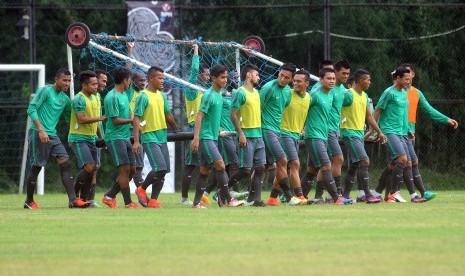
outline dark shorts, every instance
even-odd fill
[[[405,138],[408,150],[408,158],[413,162],[417,162],[418,160],[418,158],[415,151],[414,146],[414,141],[411,140],[406,137]]]
[[[141,145],[139,153],[136,154],[134,153],[136,165],[136,168],[143,168],[144,166],[144,148],[142,144]],[[130,132],[132,137],[134,136],[133,133],[133,128],[131,128]]]
[[[272,164],[276,162],[276,161],[286,157],[286,155],[282,146],[281,145],[281,133],[266,129],[262,129],[262,133],[264,144],[265,142],[266,158],[266,163],[268,164]]]
[[[200,166],[199,151],[195,152],[192,151],[190,146],[192,141],[190,140],[186,141],[184,141],[185,148],[185,157],[184,162],[185,160],[185,165],[187,165]],[[190,125],[188,131],[194,132],[194,128],[191,126]]]
[[[329,131],[328,136],[328,155],[331,157],[338,155],[342,155],[342,151],[341,147],[339,143],[339,133],[334,131]]]
[[[406,142],[404,136],[392,134],[388,134],[386,135],[387,139],[387,142],[385,143],[387,152],[388,160],[388,162],[392,163],[396,161],[394,160],[399,157],[404,155],[408,157],[409,159],[407,143]]]
[[[59,137],[57,136],[49,136],[49,143],[42,143],[40,140],[38,131],[30,129],[28,138],[29,144],[29,152],[31,165],[36,166],[42,167],[46,165],[50,157],[53,157],[54,162],[56,158],[63,159],[70,159],[67,152]]]
[[[106,141],[106,145],[111,155],[113,160],[116,167],[118,167],[121,165],[128,165],[135,166],[135,157],[132,151],[132,147],[131,143],[129,139],[126,139],[122,140],[116,140]]]
[[[225,137],[219,137],[218,141],[219,149],[224,161],[225,165],[236,164],[238,164],[238,154],[237,152],[238,144],[237,140],[235,136],[227,136]]]
[[[78,167],[79,168],[81,169],[84,165],[89,164],[96,164],[97,154],[97,148],[95,144],[95,143],[87,141],[78,141],[76,142],[72,142],[71,145],[72,149],[75,154],[77,159]]]
[[[153,171],[157,172],[158,171],[163,171],[170,172],[170,160],[168,148],[166,143],[144,143],[145,152],[146,152],[148,158]],[[137,159],[137,154],[136,156],[136,161]],[[137,168],[137,163],[136,166]]]
[[[97,148],[97,152],[95,162],[97,168],[99,168],[101,165],[101,153],[102,149],[101,148]]]
[[[345,137],[344,139],[343,137],[344,144],[347,149],[348,153],[347,158],[349,162],[349,164],[352,164],[357,163],[363,160],[368,160],[369,158],[367,154],[365,149],[363,140],[361,138],[357,137]]]
[[[262,138],[247,138],[247,143],[245,147],[239,147],[239,155],[238,153],[239,161],[239,167],[243,168],[251,168],[258,165],[265,165],[266,163],[265,145]]]
[[[282,148],[283,148],[287,157],[288,161],[292,161],[300,159],[299,158],[298,154],[299,146],[299,141],[296,139],[288,135],[282,133],[281,138]]]
[[[305,144],[307,149],[308,155],[307,162],[307,166],[311,166],[315,168],[321,168],[322,166],[330,164],[330,159],[328,153],[328,145],[327,141],[321,139],[313,138],[308,138],[310,139],[305,139]]]
[[[222,160],[222,157],[219,151],[217,141],[211,140],[200,140],[199,143],[200,166],[211,167],[214,162],[218,160]]]

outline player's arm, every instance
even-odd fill
[[[37,111],[40,106],[44,103],[48,96],[48,94],[46,91],[45,87],[44,87],[36,93],[36,94],[30,103],[27,112],[38,131],[39,137],[42,143],[47,143],[50,141],[48,135],[45,131],[42,124],[39,119]]]
[[[140,117],[136,115],[135,117],[134,115],[133,126],[134,140],[132,148],[132,151],[135,153],[139,153],[140,151],[141,146],[140,143]]]
[[[375,121],[374,116],[372,116],[370,108],[367,105],[366,110],[366,122],[370,127],[370,131],[366,133],[364,138],[365,140],[370,136],[373,129],[378,133],[378,137],[381,143],[383,144],[385,143],[387,138],[386,137],[382,132],[379,127],[376,120]]]
[[[455,120],[448,117],[437,110],[431,106],[427,100],[422,92],[418,90],[419,98],[419,105],[422,110],[432,119],[443,124],[447,124],[451,126],[455,129],[458,127],[458,123]]]
[[[137,97],[134,110],[133,121],[133,130],[134,140],[133,144],[132,149],[134,153],[139,153],[141,148],[140,143],[140,133],[141,127],[140,123],[141,123],[140,119],[144,114],[146,108],[148,104],[148,100],[146,94],[142,94]]]
[[[166,113],[165,114],[165,118],[166,122],[170,127],[173,130],[177,132],[179,131],[179,127],[177,125],[173,116],[170,112]]]
[[[349,91],[351,90],[346,90],[344,93],[343,103],[343,107],[347,107],[352,105],[353,101],[353,94]]]
[[[195,152],[198,150],[199,144],[199,137],[202,120],[204,116],[204,114],[203,112],[199,110],[196,117],[194,129],[194,136],[190,147],[193,152]]]
[[[192,46],[194,50],[193,56],[192,59],[191,69],[189,77],[189,83],[197,85],[198,75],[199,75],[200,61],[198,53],[198,46],[197,44],[193,44]],[[190,100],[194,100],[197,95],[198,91],[197,90],[186,87],[185,89],[186,97]]]
[[[118,117],[119,113],[119,103],[118,99],[115,97],[112,99],[110,99],[112,102],[106,110],[107,114],[106,114],[108,118],[111,118],[113,124],[116,125],[120,125],[129,124],[133,123],[133,116],[131,111],[131,115],[129,119],[123,118]],[[129,104],[128,102],[125,104]]]
[[[86,116],[85,114],[86,108],[86,103],[84,99],[80,96],[79,95],[74,98],[74,99],[72,104],[75,111],[75,113],[77,120],[79,124],[89,124],[99,122],[105,120],[106,116],[102,116],[94,118]]]
[[[239,136],[239,144],[242,148],[246,146],[246,138],[244,133],[240,125],[240,122],[237,114],[240,108],[245,102],[245,97],[244,93],[240,90],[238,90],[233,96],[231,109],[230,116],[231,121],[236,131]]]

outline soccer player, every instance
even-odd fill
[[[407,145],[404,136],[407,132],[408,126],[408,101],[405,89],[410,83],[410,71],[405,68],[397,68],[392,74],[394,85],[390,86],[382,93],[375,110],[374,119],[378,121],[380,129],[387,137],[386,149],[387,149],[389,165],[388,166],[388,172],[391,177],[391,186],[388,188],[389,192],[388,202],[395,202],[397,197],[401,196],[398,192],[400,186],[403,182],[403,177],[409,155]],[[415,189],[410,186],[410,182],[406,183],[409,192]],[[421,197],[412,198],[412,202],[421,201]],[[405,201],[400,197],[397,201]],[[365,136],[371,135],[368,132]],[[378,196],[378,192],[374,196]]]
[[[41,170],[46,164],[51,156],[60,168],[62,181],[68,195],[70,208],[80,207],[81,208],[88,207],[89,203],[84,201],[76,196],[71,171],[71,166],[68,160],[69,158],[64,146],[60,139],[57,135],[56,126],[63,113],[67,122],[69,122],[70,116],[70,99],[65,93],[69,88],[71,80],[71,73],[65,69],[58,69],[55,75],[55,81],[53,85],[49,85],[39,88],[35,96],[29,105],[27,112],[33,123],[29,131],[29,156],[31,163],[31,168],[27,180],[27,195],[24,204],[24,208],[29,209],[39,209],[38,204],[34,201],[33,196],[36,186],[38,176]]]
[[[299,155],[298,157],[300,136],[304,127],[310,103],[310,96],[307,90],[310,79],[310,73],[303,69],[296,72],[293,78],[293,88],[291,91],[291,97],[290,104],[285,109],[283,113],[280,129],[281,129],[281,137],[283,148],[289,161],[289,176],[291,184],[294,190],[294,194],[301,200],[301,204],[306,204],[307,200],[303,195],[299,176],[300,164]]]
[[[331,163],[328,154],[328,143],[329,119],[334,96],[330,91],[334,86],[336,81],[335,72],[333,69],[326,68],[319,71],[319,75],[321,84],[321,88],[312,95],[309,111],[307,115],[305,126],[305,134],[304,138],[308,153],[307,166],[306,174],[314,177],[321,170],[324,185],[333,200],[334,204],[340,205],[350,203],[341,196],[338,195],[332,175],[331,170]],[[320,193],[316,193],[313,202],[322,202],[323,189]]]
[[[218,203],[220,207],[224,206],[235,207],[244,205],[244,201],[240,201],[230,196],[228,185],[228,177],[225,170],[225,164],[221,155],[218,149],[218,139],[220,127],[220,119],[223,107],[223,98],[220,91],[226,86],[228,77],[228,67],[221,65],[214,65],[211,69],[212,86],[204,93],[198,113],[195,121],[194,136],[191,145],[191,150],[196,153],[200,148],[200,174],[197,182],[195,196],[192,208],[206,208],[200,204],[201,198],[205,190],[211,166],[214,168],[218,191]]]
[[[166,96],[162,91],[164,82],[164,72],[160,67],[152,66],[147,72],[148,87],[140,93],[137,99],[134,116],[134,138],[133,151],[136,155],[141,151],[141,142],[146,152],[152,168],[143,183],[137,187],[136,192],[139,202],[143,207],[158,208],[162,207],[158,200],[159,194],[163,187],[165,175],[170,171],[170,162],[169,153],[167,145],[167,122],[172,128],[178,130],[173,117],[170,112],[170,108],[167,101]],[[152,184],[152,192],[150,201],[147,197],[146,190]],[[139,137],[139,132],[143,133],[140,140]]]
[[[290,183],[287,171],[287,166],[288,160],[281,144],[281,138],[280,127],[282,119],[282,115],[285,108],[289,105],[291,98],[291,90],[288,84],[292,81],[295,71],[295,65],[288,63],[281,65],[277,79],[270,81],[263,86],[260,92],[262,129],[262,134],[265,144],[267,168],[277,165],[275,181],[269,198],[267,204],[271,206],[279,206],[280,204],[277,198],[282,190],[284,193],[288,205],[297,205],[301,203],[301,200],[294,196],[290,188]]]
[[[381,199],[373,196],[370,191],[369,182],[369,177],[368,168],[370,164],[369,158],[365,150],[364,146],[365,122],[377,131],[381,143],[386,143],[386,137],[382,132],[375,121],[372,117],[367,94],[365,92],[369,87],[371,83],[370,72],[360,69],[355,72],[354,77],[355,84],[345,95],[340,118],[341,124],[341,136],[348,151],[349,164],[344,181],[344,190],[343,195],[346,199],[350,199],[350,193],[355,179],[356,171],[359,184],[364,189],[365,202],[370,203],[380,203]]]
[[[257,66],[250,64],[246,64],[241,71],[241,79],[244,80],[244,85],[239,88],[233,96],[231,111],[231,120],[238,134],[239,146],[239,170],[231,176],[228,186],[231,187],[242,179],[247,178],[251,175],[252,165],[255,170],[246,204],[247,206],[264,207],[267,205],[261,200],[261,193],[266,160],[265,151],[265,146],[262,138],[261,121],[260,94],[255,88],[259,83],[259,70]]]
[[[135,71],[132,75],[132,82],[128,89],[124,92],[128,95],[129,103],[131,110],[134,113],[137,98],[142,90],[144,90],[147,81],[146,77],[142,74]],[[141,145],[138,152],[134,152],[136,163],[136,170],[133,178],[135,186],[138,187],[142,184],[143,180],[142,175],[142,171],[144,167],[144,147]],[[131,136],[135,136],[134,131],[133,125],[130,125]]]
[[[130,139],[130,125],[133,121],[133,114],[130,109],[128,97],[125,92],[129,87],[131,83],[131,73],[128,68],[118,67],[113,71],[113,78],[115,82],[114,88],[109,92],[105,98],[104,103],[107,118],[105,134],[105,142],[107,147],[110,152],[115,165],[118,169],[118,176],[112,188],[105,193],[102,202],[111,208],[117,208],[116,195],[121,191],[126,208],[138,208],[138,205],[131,200],[129,181],[133,176],[135,172],[135,160]]]
[[[95,73],[91,71],[82,71],[79,76],[80,82],[82,86],[82,91],[75,96],[72,103],[69,134],[68,140],[77,158],[79,171],[76,177],[75,184],[75,190],[76,194],[86,201],[95,195],[95,187],[92,187],[93,178],[95,174],[97,159],[97,152],[96,141],[97,137],[102,138],[99,129],[99,123],[105,120],[107,116],[101,116],[101,109],[100,102],[96,96],[98,89],[98,81]]]
[[[415,128],[418,106],[422,110],[432,119],[443,124],[447,124],[455,129],[458,127],[457,121],[448,117],[432,107],[428,102],[423,93],[418,89],[412,85],[411,85],[415,76],[414,68],[412,64],[407,63],[400,66],[410,70],[411,83],[406,88],[409,103],[408,114],[408,119],[409,131],[415,135]],[[410,139],[407,139],[407,145],[411,160],[408,164],[412,170],[412,175],[415,186],[419,191],[422,197],[428,201],[436,197],[436,193],[430,191],[426,191],[422,179],[418,166],[419,162],[414,147],[414,140]]]
[[[95,95],[98,105],[100,109],[100,116],[104,115],[103,114],[103,107],[102,96],[105,92],[106,87],[107,83],[107,74],[104,70],[98,69],[95,72],[97,79],[98,85],[97,92]],[[89,197],[89,203],[90,203],[89,207],[94,208],[98,208],[102,207],[95,201],[95,191],[97,183],[97,172],[101,165],[101,148],[97,148],[97,153],[95,161],[95,168],[92,180],[91,191]],[[104,128],[103,121],[101,121],[97,124],[99,124],[98,130],[100,134],[99,138],[104,138]]]
[[[181,203],[185,205],[192,205],[192,201],[188,200],[188,193],[193,172],[200,164],[199,161],[199,157],[197,153],[192,152],[190,145],[191,141],[185,141],[185,165],[183,170],[182,183],[182,194]],[[197,44],[193,44],[193,55],[191,68],[191,72],[189,78],[189,82],[203,87],[206,87],[210,77],[210,71],[206,64],[200,64]],[[185,92],[186,112],[189,131],[193,131],[195,121],[201,102],[201,100],[204,92],[186,87],[184,91]],[[208,203],[208,199],[206,197],[202,197],[202,202]],[[199,73],[199,69],[201,69],[200,75]]]

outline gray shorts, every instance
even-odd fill
[[[311,166],[315,168],[321,168],[322,166],[330,164],[330,159],[328,153],[328,145],[327,141],[321,139],[313,138],[308,138],[310,139],[305,139],[305,144],[307,149],[308,155],[307,162],[307,166]]]
[[[82,169],[84,165],[89,164],[96,164],[97,154],[97,149],[96,144],[88,141],[78,141],[76,142],[72,142],[71,145],[72,149],[76,156],[78,163],[78,168]]]
[[[190,140],[186,141],[184,141],[185,148],[185,159],[184,157],[185,165],[201,166],[200,165],[199,151],[195,152],[192,151],[190,147],[192,141]],[[188,132],[189,131],[193,132],[194,130],[193,126],[189,126]]]
[[[408,156],[409,160],[413,162],[417,162],[418,160],[418,158],[415,151],[414,146],[414,141],[410,140],[408,137],[404,136],[407,145],[408,151]]]
[[[134,153],[136,165],[136,168],[143,168],[144,166],[144,148],[142,144],[141,145],[139,153],[136,154]],[[134,135],[134,129],[132,128],[131,127],[130,131],[132,138]],[[141,134],[139,134],[139,137],[141,137]]]
[[[367,154],[365,149],[363,140],[361,138],[357,137],[345,137],[344,139],[343,137],[344,144],[347,150],[347,157],[349,164],[353,164],[359,162],[363,160],[368,160],[369,158]]]
[[[106,141],[106,145],[111,155],[116,167],[118,167],[121,165],[125,165],[130,164],[128,165],[134,166],[135,164],[135,157],[132,151],[132,147],[131,143],[129,139],[123,139],[119,140],[114,140]]]
[[[335,131],[329,131],[328,134],[328,155],[331,157],[338,155],[342,155],[342,151],[341,147],[339,143],[339,133]]]
[[[297,160],[299,159],[298,152],[299,148],[299,141],[296,139],[288,135],[282,133],[281,138],[282,148],[283,148],[287,157],[288,161],[292,161]]]
[[[238,155],[237,151],[238,145],[237,139],[233,136],[228,136],[223,138],[219,136],[218,143],[219,149],[223,158],[225,165],[236,164],[238,164]]]
[[[393,163],[395,162],[395,159],[399,157],[404,155],[408,157],[409,159],[407,144],[405,140],[404,136],[397,135],[393,134],[387,134],[387,142],[385,143],[387,152],[388,160],[388,162]]]
[[[219,151],[217,141],[211,140],[201,140],[199,141],[200,165],[203,166],[208,167],[212,166],[213,163],[218,160],[222,160],[222,157]]]
[[[262,129],[262,133],[264,144],[265,142],[266,158],[266,163],[268,164],[272,164],[276,162],[276,161],[286,157],[286,155],[282,146],[281,145],[281,134],[278,132],[273,131],[268,129]]]
[[[50,141],[47,143],[41,143],[39,136],[38,131],[30,129],[28,138],[29,144],[29,153],[30,161],[31,165],[36,166],[42,167],[46,165],[50,157],[54,157],[54,162],[56,158],[63,159],[69,159],[67,152],[59,137],[57,136],[49,136]]]
[[[238,155],[239,159],[239,168],[251,168],[258,165],[265,165],[266,163],[265,145],[262,138],[247,138],[247,143],[245,147],[239,147],[239,151]]]
[[[166,143],[144,143],[144,147],[153,171],[157,172],[159,171],[163,171],[170,172],[170,160],[168,148]],[[137,166],[137,160],[136,162],[136,168]],[[137,154],[136,156],[136,161],[137,159]]]

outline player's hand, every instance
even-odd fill
[[[100,121],[105,121],[107,118],[106,114],[100,117]]]
[[[193,55],[194,53],[194,55],[198,55],[198,45],[194,43],[192,46],[194,51]]]
[[[133,153],[134,153],[138,154],[140,151],[141,146],[139,142],[135,141],[134,142],[132,148]]]
[[[455,129],[459,128],[458,127],[458,123],[457,121],[453,119],[449,119],[447,123]]]
[[[381,144],[385,144],[387,142],[387,138],[383,133],[379,133],[378,136],[378,138]]]
[[[415,140],[415,134],[413,132],[409,131],[408,134],[408,139],[411,141]]]
[[[242,134],[239,134],[239,146],[244,147],[245,147],[247,142],[244,133],[240,133]]]
[[[39,130],[39,137],[41,142],[44,143],[49,143],[50,141],[49,136],[47,134],[44,130]]]
[[[194,138],[191,143],[190,147],[193,152],[197,152],[199,147],[199,142],[198,138]]]
[[[374,131],[370,129],[370,130],[365,133],[364,137],[364,141],[368,141],[372,139],[369,139],[373,132]]]

